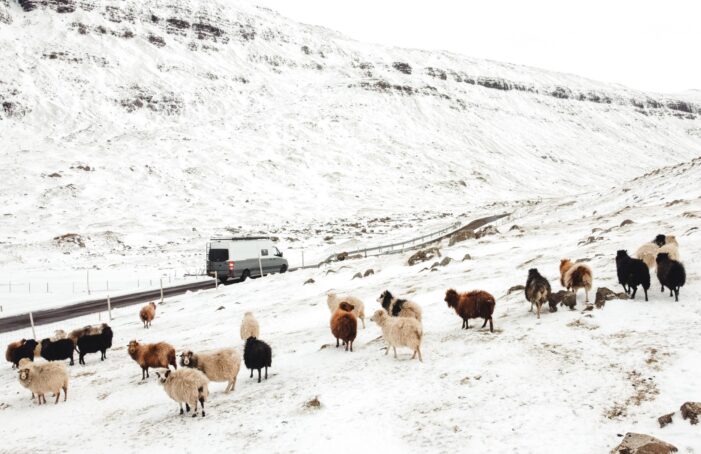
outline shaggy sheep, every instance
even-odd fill
[[[422,357],[420,348],[423,332],[421,323],[416,319],[408,317],[392,317],[383,309],[378,309],[372,316],[371,321],[375,322],[381,327],[384,339],[388,345],[386,356],[389,352],[389,347],[393,348],[395,360],[397,357],[396,347],[400,346],[408,347],[413,350],[412,360],[418,355],[419,361],[422,362]]]
[[[359,298],[349,295],[338,295],[330,291],[327,294],[327,304],[332,315],[336,311],[340,303],[345,301],[346,302],[353,306],[353,313],[355,317],[361,320],[364,330],[365,328],[365,322],[364,303]]]
[[[55,330],[54,336],[50,337],[49,339],[53,342],[54,342],[58,340],[65,339],[67,338],[67,333],[63,330],[58,329],[60,330]]]
[[[142,367],[142,380],[149,376],[148,368],[168,368],[170,364],[177,370],[175,348],[166,342],[161,342],[153,344],[141,344],[135,340],[131,340],[128,345],[128,355]]]
[[[635,258],[642,260],[648,267],[650,269],[654,269],[656,265],[656,257],[659,250],[659,246],[654,243],[645,243],[637,250],[635,254]]]
[[[153,302],[151,302],[146,305],[142,307],[139,313],[140,319],[143,322],[144,328],[149,328],[153,319],[155,318],[156,312],[156,304]]]
[[[388,314],[395,317],[409,317],[414,318],[421,323],[422,317],[422,310],[420,306],[414,302],[403,299],[397,299],[386,289],[377,300]]]
[[[11,353],[11,360],[16,368],[18,367],[19,361],[23,358],[27,358],[32,361],[34,360],[36,347],[39,345],[34,339],[30,339],[24,341],[20,346],[15,348]]]
[[[527,301],[531,302],[531,307],[529,312],[533,312],[533,306],[535,303],[537,315],[538,320],[539,319],[542,305],[550,300],[551,292],[551,287],[547,279],[540,275],[537,269],[533,268],[529,270],[529,272],[525,289],[524,291]]]
[[[681,287],[685,285],[686,277],[685,269],[682,263],[671,259],[668,253],[660,253],[657,257],[657,275],[662,287],[662,291],[664,292],[665,287],[670,288],[670,296],[675,296],[675,301],[678,301],[679,291]]]
[[[252,337],[249,337],[246,341],[244,349],[244,362],[247,368],[251,370],[250,378],[252,378],[254,369],[258,371],[258,383],[261,383],[261,369],[265,367],[265,378],[267,381],[268,375],[268,369],[271,365],[272,354],[271,347],[265,342]]]
[[[105,326],[103,330],[100,334],[81,336],[78,340],[77,349],[79,353],[79,364],[85,365],[84,357],[88,354],[91,353],[101,352],[101,362],[106,358],[106,351],[112,347],[113,332],[109,326]]]
[[[179,370],[173,371],[169,369],[156,371],[159,382],[163,387],[168,396],[179,404],[181,416],[183,412],[182,404],[185,403],[186,411],[189,412],[191,406],[194,408],[193,417],[197,417],[197,405],[199,401],[201,408],[202,417],[205,416],[204,404],[208,396],[208,379],[201,371],[191,368],[183,368]]]
[[[60,390],[63,389],[64,393],[64,401],[67,401],[67,393],[69,377],[64,363],[53,362],[39,364],[23,365],[19,372],[19,378],[20,384],[28,389],[37,396],[39,404],[46,403],[45,393],[50,392],[56,396],[56,405],[60,397]]]
[[[626,250],[617,250],[616,262],[618,281],[623,287],[627,294],[631,294],[631,298],[634,299],[639,285],[642,285],[645,295],[645,301],[648,301],[648,294],[647,292],[650,287],[650,276],[649,269],[642,260],[631,258],[628,254]]]
[[[489,321],[490,327],[490,332],[493,332],[493,322],[492,317],[495,306],[495,300],[493,296],[487,292],[478,290],[459,294],[453,289],[448,289],[446,293],[444,301],[446,302],[449,308],[453,308],[458,316],[463,319],[462,328],[466,329],[470,328],[468,322],[470,318],[481,318],[485,320],[482,326],[483,329]]]
[[[214,382],[220,382],[224,381],[228,382],[225,392],[227,393],[234,390],[238,373],[240,369],[241,359],[237,351],[231,347],[217,350],[205,352],[195,353],[189,350],[182,353],[180,357],[180,365],[184,367],[194,368],[199,370],[205,374],[208,379]]]
[[[351,353],[353,350],[352,346],[357,334],[357,321],[356,316],[353,312],[354,306],[345,301],[342,301],[331,317],[330,324],[332,333],[337,341],[337,348],[339,345],[339,339],[342,340],[346,351],[350,349]]]
[[[94,325],[89,325],[82,328],[76,329],[70,332],[67,337],[73,340],[74,344],[78,345],[77,344],[78,340],[81,336],[88,335],[96,335],[101,333],[108,325],[105,323]]]
[[[241,339],[245,341],[250,337],[259,338],[259,324],[257,320],[254,316],[252,312],[246,312],[242,320],[240,330]]]
[[[5,354],[6,361],[13,363],[12,366],[13,370],[18,365],[13,361],[14,353],[17,349],[23,345],[26,340],[22,338],[21,340],[12,342],[7,346]]]
[[[74,361],[73,357],[75,345],[71,339],[61,339],[54,341],[52,341],[48,338],[41,340],[41,356],[48,361],[54,361],[70,359],[70,365],[74,365]]]
[[[579,288],[583,288],[585,291],[585,302],[589,303],[588,294],[591,289],[593,281],[593,277],[591,269],[588,265],[578,262],[574,263],[568,259],[562,259],[560,264],[561,282],[562,286],[569,290],[574,291],[576,300],[576,293]]]

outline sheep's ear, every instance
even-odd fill
[[[170,375],[171,372],[169,368],[165,373],[166,374],[164,374],[166,378]]]

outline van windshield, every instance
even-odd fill
[[[210,249],[209,252],[209,261],[214,262],[218,262],[227,261],[229,258],[229,253],[228,249]]]

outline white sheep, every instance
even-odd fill
[[[260,329],[259,328],[259,324],[251,311],[245,313],[241,323],[240,332],[241,339],[245,341],[250,337],[258,338]]]
[[[37,396],[38,404],[46,403],[45,393],[52,392],[56,397],[56,404],[59,402],[61,388],[64,392],[64,401],[67,401],[67,391],[69,378],[65,363],[56,361],[57,362],[37,363],[28,364],[27,362],[23,362],[19,370],[19,380],[21,385],[30,390],[33,394]]]
[[[386,310],[388,314],[394,317],[401,317],[414,318],[421,323],[422,319],[422,309],[417,303],[404,299],[394,297],[390,291],[386,290],[381,293],[377,300],[377,302],[381,304],[382,308]]]
[[[338,308],[340,303],[345,301],[352,305],[354,310],[350,311],[362,322],[363,328],[365,328],[365,322],[364,303],[359,298],[349,295],[338,295],[332,291],[327,292],[327,304],[331,314],[333,314]]]
[[[185,403],[186,411],[190,411],[191,406],[194,408],[193,417],[197,416],[197,402],[201,404],[202,417],[205,417],[204,403],[208,396],[208,379],[202,372],[196,369],[186,367],[173,371],[169,369],[162,369],[156,372],[159,382],[163,387],[168,396],[179,404],[180,408],[180,415],[184,414],[182,404]]]
[[[193,368],[197,369],[203,372],[210,381],[217,382],[225,381],[229,383],[224,391],[227,393],[234,390],[241,363],[241,357],[235,349],[231,348],[225,348],[217,350],[197,353],[188,350],[182,353],[180,361],[181,366]]]
[[[654,269],[656,266],[656,258],[659,251],[659,247],[654,243],[644,243],[635,253],[635,258],[642,260],[648,267],[650,269]]]
[[[658,253],[669,253],[669,258],[676,261],[680,261],[679,249],[679,245],[674,235],[667,235],[665,238],[665,244],[659,248]]]
[[[418,353],[419,362],[422,362],[422,357],[420,349],[421,341],[423,333],[421,322],[412,317],[392,317],[383,309],[378,309],[374,314],[371,319],[381,327],[385,341],[394,349],[394,357],[397,358],[396,346],[403,346],[411,348],[414,354],[411,359],[415,358]],[[389,352],[389,346],[386,353],[386,356]]]

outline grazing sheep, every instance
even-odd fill
[[[131,340],[128,345],[128,355],[142,367],[142,380],[149,376],[148,368],[168,368],[170,364],[177,370],[175,350],[173,346],[165,342],[161,342],[153,344],[141,344],[135,340]]]
[[[381,327],[384,339],[388,345],[386,356],[389,352],[389,347],[393,348],[395,360],[397,357],[396,347],[408,347],[413,350],[412,360],[418,355],[419,361],[422,362],[422,357],[420,348],[423,332],[421,323],[414,318],[408,317],[392,317],[383,309],[378,309],[372,316],[371,321],[375,322]]]
[[[27,358],[32,361],[34,360],[36,347],[39,345],[34,339],[30,339],[24,341],[20,346],[15,348],[12,352],[12,361],[15,367],[18,367],[19,361],[23,358]]]
[[[648,301],[648,290],[650,287],[650,276],[649,269],[643,260],[631,258],[628,254],[626,250],[617,250],[616,262],[617,272],[619,282],[623,287],[627,294],[631,294],[631,299],[634,299],[639,285],[642,285],[645,295],[645,301]]]
[[[495,300],[493,296],[487,292],[478,290],[459,294],[453,289],[448,289],[446,293],[444,301],[446,302],[449,308],[453,308],[458,316],[463,320],[462,328],[469,329],[468,322],[470,318],[484,318],[483,329],[489,321],[490,327],[490,332],[493,332],[493,322],[492,317],[495,306]]]
[[[529,312],[533,312],[533,306],[535,303],[537,315],[538,320],[539,319],[542,305],[549,301],[551,293],[551,287],[547,279],[540,275],[537,269],[533,268],[529,270],[525,291],[526,300],[532,303]]]
[[[396,317],[409,317],[414,318],[421,323],[422,317],[422,308],[416,303],[403,299],[394,298],[392,294],[386,289],[377,300],[389,315]]]
[[[217,350],[205,352],[195,353],[189,350],[182,353],[180,357],[180,365],[184,367],[194,368],[199,370],[205,374],[208,379],[214,382],[219,382],[224,381],[228,382],[225,392],[227,393],[234,390],[241,363],[241,359],[237,351],[231,347]]]
[[[74,365],[74,361],[73,357],[75,345],[71,339],[60,339],[53,342],[48,338],[41,340],[41,349],[40,356],[49,361],[53,361],[70,359],[70,365]]]
[[[21,340],[12,342],[7,346],[5,354],[6,361],[11,362],[13,370],[17,365],[13,359],[15,350],[22,346],[26,340],[22,338]]]
[[[254,316],[252,312],[246,312],[242,320],[240,330],[241,339],[245,341],[250,337],[259,338],[259,324],[257,320]]]
[[[337,348],[339,345],[339,339],[342,340],[346,351],[350,349],[351,353],[353,350],[352,346],[357,334],[357,321],[356,316],[353,312],[354,306],[343,300],[333,314],[330,321],[331,330],[337,341]]]
[[[201,371],[191,368],[181,368],[180,370],[172,371],[170,369],[160,370],[156,372],[159,382],[163,387],[169,397],[178,403],[180,408],[180,415],[184,414],[182,405],[184,402],[188,413],[191,406],[194,408],[193,417],[197,417],[197,404],[200,402],[202,417],[205,416],[204,404],[208,396],[208,379]]]
[[[88,354],[91,353],[101,352],[101,362],[106,358],[106,351],[112,347],[113,332],[109,326],[106,326],[100,334],[81,336],[78,340],[77,349],[79,353],[79,364],[85,365],[84,357]]]
[[[642,260],[648,267],[650,269],[654,269],[656,265],[656,257],[659,250],[659,246],[654,243],[645,243],[637,250],[635,254],[635,258]]]
[[[144,328],[149,328],[153,319],[155,318],[156,312],[156,304],[153,302],[151,302],[146,305],[142,307],[139,313],[140,319],[143,322]]]
[[[50,392],[56,396],[56,405],[60,397],[60,390],[63,389],[64,393],[64,401],[67,401],[67,393],[69,377],[64,363],[54,362],[48,362],[48,363],[24,365],[19,369],[19,378],[20,384],[28,389],[37,396],[39,406],[42,402],[46,403],[45,393]]]
[[[81,336],[88,335],[96,335],[101,333],[108,325],[105,323],[94,325],[88,325],[82,328],[76,329],[70,332],[67,337],[73,340],[74,344],[78,345],[77,344],[78,340]]]
[[[252,337],[249,337],[246,341],[244,349],[244,362],[247,368],[251,370],[250,378],[252,378],[254,369],[258,371],[258,383],[261,383],[261,369],[265,367],[265,378],[267,381],[268,375],[268,369],[271,365],[272,354],[271,347],[265,342]]]
[[[675,296],[675,301],[678,301],[679,291],[681,287],[685,285],[686,277],[685,269],[682,263],[671,259],[668,253],[660,253],[657,257],[657,275],[662,287],[662,291],[664,292],[665,287],[670,288],[670,296]]]
[[[574,263],[568,259],[562,259],[560,264],[561,282],[562,286],[569,290],[574,291],[576,300],[576,293],[579,288],[583,288],[585,291],[585,302],[589,303],[588,294],[591,289],[593,281],[593,277],[591,269],[588,265],[578,262]]]
[[[359,298],[349,295],[342,295],[340,296],[331,291],[327,292],[327,304],[331,313],[333,314],[339,306],[340,302],[346,302],[353,306],[353,315],[362,321],[363,329],[365,329],[365,322],[364,303]]]

